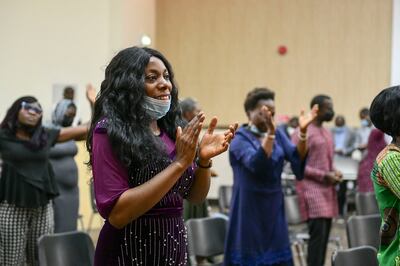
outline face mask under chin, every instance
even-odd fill
[[[165,101],[156,99],[146,96],[144,96],[144,101],[143,106],[145,109],[147,113],[152,119],[157,120],[165,116],[168,112],[170,110],[171,100]]]
[[[266,132],[263,131],[259,129],[256,125],[252,124],[249,125],[249,130],[256,135],[260,137],[264,137],[266,133]]]

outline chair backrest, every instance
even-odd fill
[[[374,193],[373,192],[363,193],[358,192],[356,195],[355,199],[356,209],[357,215],[362,215],[379,214],[379,210],[376,198]]]
[[[299,206],[298,196],[296,195],[286,195],[288,196],[284,196],[284,201],[286,218],[289,225],[295,225],[299,224],[303,222],[300,211]]]
[[[359,164],[359,162],[349,157],[336,155],[335,154],[334,161],[335,168],[341,172],[342,172],[343,176],[346,177],[356,177],[357,175]]]
[[[72,231],[74,232],[59,233],[41,236],[38,240],[39,262],[39,266],[55,266],[53,265],[62,266],[92,266],[94,261],[94,245],[90,237],[87,233],[80,231]]]
[[[380,215],[365,215],[361,216],[352,216],[348,219],[346,228],[347,230],[348,243],[350,248],[355,247],[366,245],[371,246],[377,249],[379,248],[380,238],[380,233],[381,219]]]
[[[226,232],[227,232],[228,222],[226,219],[219,217],[206,217],[208,218],[191,219],[186,222],[187,229],[188,233],[188,239],[189,251],[190,255],[205,257],[209,257],[224,254],[224,247]]]
[[[332,258],[332,266],[379,266],[377,259],[377,253],[376,249],[370,246],[361,246],[344,250],[338,250],[333,253]]]
[[[224,186],[220,186],[218,192],[218,199],[220,212],[226,214],[229,212],[230,204],[231,204],[232,192],[232,186],[222,185]]]

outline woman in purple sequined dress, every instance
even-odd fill
[[[187,259],[186,232],[182,217],[182,202],[184,197],[195,204],[204,200],[209,190],[211,158],[227,150],[229,144],[235,133],[237,125],[231,125],[224,134],[213,134],[217,122],[216,118],[211,119],[208,129],[199,142],[199,135],[206,116],[202,112],[186,125],[181,121],[178,100],[178,93],[171,66],[162,54],[155,50],[147,48],[132,47],[121,51],[113,58],[107,68],[96,103],[90,132],[87,143],[93,173],[96,201],[99,212],[105,219],[105,223],[100,233],[95,254],[95,265],[186,265]]]

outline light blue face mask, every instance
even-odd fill
[[[249,128],[251,132],[252,132],[258,136],[262,137],[266,137],[265,136],[266,133],[259,130],[256,126],[252,124]]]
[[[368,127],[369,125],[369,121],[366,119],[362,119],[361,122],[361,126],[364,127]]]
[[[170,110],[171,100],[166,101],[164,100],[155,99],[147,96],[144,96],[144,100],[143,106],[145,109],[147,113],[152,119],[157,120],[165,116],[168,112]]]

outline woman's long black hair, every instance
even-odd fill
[[[150,161],[159,159],[165,156],[160,140],[151,132],[150,127],[151,118],[147,115],[143,105],[145,93],[145,69],[149,61],[152,56],[159,58],[164,64],[168,71],[172,85],[171,98],[171,105],[170,109],[166,115],[157,121],[160,128],[171,138],[175,141],[176,128],[183,125],[178,100],[178,90],[174,80],[174,75],[171,65],[161,53],[153,49],[136,47],[130,47],[119,52],[111,61],[107,67],[105,73],[105,78],[101,85],[101,90],[96,100],[90,129],[86,145],[91,156],[92,154],[92,145],[94,129],[99,120],[106,117],[107,133],[111,144],[115,153],[128,169],[132,169],[132,167],[140,167],[146,164]],[[92,165],[92,158],[88,164]]]
[[[18,114],[22,107],[22,102],[31,103],[39,102],[35,97],[31,96],[23,96],[14,101],[14,102],[8,110],[3,120],[0,125],[0,128],[7,131],[11,135],[15,136],[17,129],[21,129],[25,131],[31,135],[31,139],[24,145],[33,150],[38,150],[45,146],[47,142],[47,136],[42,125],[42,116],[35,127],[26,126],[19,123],[18,118]]]

